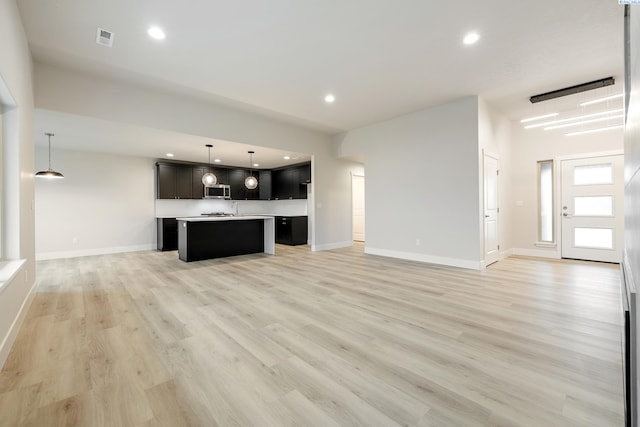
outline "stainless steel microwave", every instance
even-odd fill
[[[222,184],[215,184],[217,185],[205,186],[204,189],[204,199],[231,199],[230,189],[230,185]]]

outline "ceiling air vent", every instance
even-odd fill
[[[96,43],[103,46],[112,47],[114,35],[113,32],[98,27],[97,30],[96,39]]]

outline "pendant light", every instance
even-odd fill
[[[202,176],[202,183],[206,186],[211,186],[216,184],[217,183],[217,179],[216,175],[210,172],[207,173]],[[211,168],[211,157],[210,155],[212,146],[213,145],[209,144],[204,145],[208,148],[209,154],[209,168]]]
[[[49,158],[49,166],[48,170],[44,171],[39,171],[34,175],[39,178],[56,179],[61,179],[65,177],[62,173],[52,170],[51,165],[51,137],[55,135],[52,133],[44,133],[48,136]]]
[[[245,179],[245,184],[246,188],[252,190],[257,188],[258,184],[258,179],[253,176],[252,169],[253,165],[252,156],[254,153],[254,151],[247,151],[250,155],[250,176]]]

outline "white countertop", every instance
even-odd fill
[[[195,222],[216,221],[229,221],[240,220],[273,219],[273,216],[263,215],[239,215],[237,216],[212,216],[190,217],[183,217],[175,218],[179,221]]]

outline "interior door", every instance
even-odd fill
[[[352,189],[353,223],[353,240],[364,242],[365,238],[365,197],[364,176],[352,175]]]
[[[484,220],[484,257],[485,265],[489,265],[499,260],[499,238],[498,234],[499,226],[498,185],[498,159],[491,155],[485,153],[484,156]]]
[[[623,176],[623,155],[615,155],[562,161],[561,196],[562,258],[568,258],[619,263],[621,259],[623,240],[623,193],[624,189]]]

